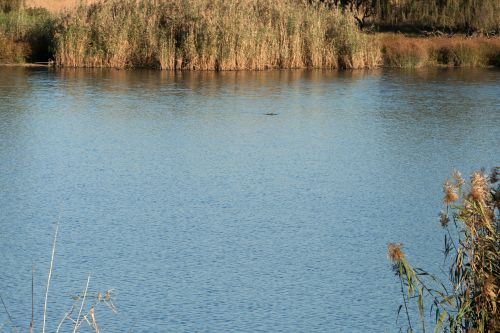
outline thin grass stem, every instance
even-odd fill
[[[77,318],[74,329],[73,328],[73,333],[75,333],[80,325],[81,325],[80,318],[87,294],[89,284],[91,276],[91,274],[88,275],[88,276],[86,285],[82,301]]]
[[[74,304],[64,315],[64,316],[60,322],[59,323],[55,332],[55,333],[59,333],[61,327],[64,321],[69,318],[74,309]]]
[[[14,322],[10,313],[8,310],[6,305],[1,295],[0,296],[0,301],[1,301],[4,308],[5,312],[7,315],[9,320],[16,330],[17,331],[18,331],[18,327],[17,326]]]
[[[56,245],[58,233],[59,225],[59,221],[56,225],[56,228],[54,236],[52,250],[50,266],[47,282],[45,295],[44,304],[43,316],[42,333],[45,333],[46,321],[47,310],[48,298],[50,283],[53,270],[53,266],[54,262]]]

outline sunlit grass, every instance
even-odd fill
[[[500,38],[488,38],[484,37],[470,38],[459,36],[451,38],[441,37],[407,37],[401,34],[379,34],[378,39],[382,52],[383,62],[385,66],[390,67],[413,68],[427,66],[481,67],[496,66],[500,65]]]
[[[0,11],[0,62],[26,62],[45,61],[52,55],[52,38],[54,33],[55,19],[47,10],[39,8],[40,9],[33,9],[13,11],[6,12]]]
[[[393,269],[399,279],[403,303],[400,308],[405,315],[406,324],[409,331],[421,330],[425,332],[427,326],[425,319],[429,310],[424,304],[431,304],[430,310],[435,316],[434,332],[439,331],[456,333],[461,332],[500,332],[500,326],[500,174],[500,167],[495,167],[489,176],[482,171],[472,172],[467,187],[460,173],[455,171],[452,178],[444,183],[444,196],[443,201],[446,207],[439,215],[439,222],[446,231],[444,241],[444,254],[448,281],[442,281],[425,270],[413,267],[407,259],[401,248],[401,244],[389,243],[388,256],[393,264]],[[412,316],[410,304],[414,302],[418,311],[418,316]]]
[[[217,0],[191,0],[183,2],[169,0],[156,3],[149,1],[113,0],[100,2],[90,6],[82,6],[73,11],[67,12],[61,20],[56,33],[56,61],[58,65],[72,67],[112,67],[116,68],[139,67],[149,67],[165,69],[222,70],[289,68],[355,68],[374,67],[378,60],[378,52],[367,37],[359,31],[353,18],[338,11],[289,0],[280,1],[262,0],[258,1],[242,0],[237,2]]]

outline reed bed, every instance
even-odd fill
[[[213,0],[160,1],[132,0],[102,1],[66,12],[61,18],[55,33],[56,65],[66,67],[107,67],[120,68],[143,67],[183,70],[250,70],[293,68],[363,68],[376,66],[380,59],[380,52],[367,36],[359,31],[353,18],[339,11],[320,6],[312,6],[300,1],[244,0],[235,1]]]
[[[427,0],[423,1],[405,0],[303,0],[313,5],[320,4],[332,7],[338,6],[345,10],[350,11],[352,15],[358,17],[362,26],[369,28],[373,26],[394,30],[404,28],[431,30],[458,31],[465,32],[500,33],[500,2],[496,0],[483,0],[479,1],[463,0],[444,1],[440,0]],[[57,13],[64,9],[74,8],[79,4],[90,4],[99,0],[0,0],[0,9],[3,3],[23,3],[29,8],[43,7],[52,12]]]
[[[48,10],[53,13],[58,13],[64,10],[70,10],[82,4],[86,5],[91,4],[98,0],[23,0],[26,8],[44,8]],[[21,1],[19,0],[0,0],[1,1]]]
[[[442,37],[407,37],[401,34],[391,34],[387,33],[378,35],[378,40],[382,54],[383,64],[388,67],[413,68],[428,66],[477,67],[500,66],[500,37],[490,38],[485,37],[467,38],[464,36],[457,36],[452,38]]]
[[[22,8],[23,0],[0,0],[0,63],[18,63],[55,60],[57,66],[70,67],[153,68],[175,70],[246,70],[312,68],[343,69],[385,67],[414,68],[429,66],[481,67],[500,66],[500,37],[491,38],[483,37],[468,38],[457,35],[452,38],[440,37],[408,36],[392,33],[367,34],[360,31],[352,14],[335,6],[299,0],[237,0],[88,0],[61,12],[53,8]],[[60,5],[74,3],[61,0],[53,3]],[[33,0],[25,3],[30,5],[46,2]]]
[[[406,28],[430,30],[457,31],[468,33],[477,32],[491,34],[498,34],[500,31],[500,2],[497,0],[482,0],[478,1],[464,0],[427,0],[423,1],[407,0],[357,0],[355,1],[363,3],[371,9],[369,21],[377,25],[392,29]],[[353,0],[341,0],[345,2],[349,3]]]
[[[388,255],[393,264],[393,269],[399,279],[403,301],[400,310],[404,309],[408,331],[413,332],[419,327],[424,333],[427,327],[425,319],[427,311],[424,304],[431,304],[430,312],[435,315],[434,332],[471,333],[500,332],[500,167],[495,167],[489,176],[483,171],[473,172],[467,185],[459,172],[455,171],[452,178],[445,181],[443,188],[445,209],[439,213],[439,222],[445,230],[444,247],[445,261],[448,281],[443,281],[423,269],[415,268],[410,264],[401,248],[401,244],[389,244]],[[410,312],[412,302],[418,310],[417,320]]]
[[[0,62],[12,62],[16,63],[28,62],[45,61],[52,56],[52,38],[54,33],[55,19],[47,10],[40,8],[35,9],[6,11],[0,11]]]

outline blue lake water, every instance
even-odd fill
[[[41,329],[44,291],[49,265],[55,225],[59,220],[59,233],[48,301],[48,331],[53,332],[73,302],[71,296],[82,292],[90,272],[90,293],[113,288],[118,315],[101,306],[95,313],[102,332],[398,332],[396,317],[400,299],[399,288],[386,257],[387,242],[401,242],[413,263],[438,272],[442,258],[443,231],[438,227],[437,214],[441,207],[441,182],[456,168],[467,174],[476,169],[500,164],[500,71],[436,69],[412,71],[387,70],[343,72],[326,71],[204,72],[177,73],[154,71],[66,70],[0,68],[0,293],[15,324],[26,332],[31,316],[31,269],[35,266],[35,330]],[[4,311],[0,311],[0,331],[15,330]]]

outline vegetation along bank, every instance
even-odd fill
[[[465,0],[450,1],[428,0],[418,2],[403,0],[278,0],[241,0],[237,1],[213,0],[116,0],[90,1],[86,4],[75,5],[69,0],[48,1],[42,0],[0,0],[0,63],[52,62],[55,66],[68,67],[151,68],[185,70],[251,70],[297,68],[319,68],[342,69],[371,68],[383,66],[407,68],[429,66],[464,66],[477,67],[500,66],[500,1],[484,0],[478,4]],[[62,10],[64,1],[68,3],[68,8]]]

